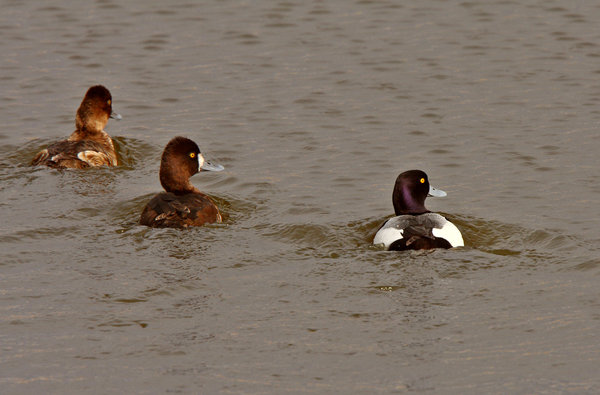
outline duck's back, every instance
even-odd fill
[[[444,217],[435,213],[426,213],[418,215],[402,215],[394,217],[384,223],[375,236],[373,243],[377,245],[383,244],[387,250],[411,250],[442,248],[450,248],[464,245],[463,239],[458,228]]]
[[[217,207],[207,196],[201,193],[191,193],[179,195],[169,192],[162,192],[155,196],[145,207],[141,215],[140,224],[153,227],[173,227],[178,228],[192,226],[200,226],[207,223],[221,222],[221,216]]]
[[[79,169],[86,168],[93,166],[116,166],[116,155],[105,148],[101,143],[91,140],[79,140],[75,141],[69,140],[65,140],[52,144],[37,154],[32,161],[32,165],[42,165],[55,168],[75,168]]]

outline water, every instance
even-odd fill
[[[382,1],[126,2],[3,1],[0,19],[0,142],[0,204],[3,219],[0,228],[0,383],[3,393],[394,393],[599,393],[600,325],[599,175],[600,67],[600,7],[589,2],[491,2],[431,1],[408,4]],[[218,201],[226,222],[190,230],[149,229],[136,224],[144,204],[161,189],[157,176],[162,147],[175,135],[189,136],[226,171],[196,175],[192,183]],[[466,247],[450,251],[388,253],[369,246],[378,225],[392,213],[391,194],[396,174],[415,167],[426,171],[433,185],[449,192],[445,199],[427,199],[428,207],[446,215],[463,231]],[[122,165],[114,169],[59,171],[27,166],[36,151],[73,131],[75,111],[88,87],[99,82],[109,88],[122,121],[110,120],[107,130],[116,140]]]

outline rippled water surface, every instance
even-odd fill
[[[81,2],[77,1],[24,2],[0,1],[0,180],[0,392],[10,394],[67,393],[365,393],[600,393],[600,245],[600,132],[600,6],[592,2],[334,1]],[[225,215],[225,223],[187,230],[151,229],[137,225],[141,209],[160,188],[157,171],[163,146],[176,134],[190,137],[227,171],[193,176],[192,182],[215,199]],[[466,248],[390,254],[369,245],[380,222],[392,214],[391,193],[396,174],[414,168],[426,170],[433,185],[448,192],[446,199],[428,199],[428,207],[451,218],[463,232]],[[100,83],[110,88],[121,121],[110,120],[107,129],[117,142],[121,167],[66,172],[28,166],[36,151],[73,132],[75,111],[88,87]]]

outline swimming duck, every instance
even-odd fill
[[[451,222],[439,214],[431,212],[423,205],[427,196],[442,197],[448,195],[443,191],[432,187],[429,183],[427,174],[420,170],[411,170],[401,173],[396,180],[392,197],[396,217],[391,218],[384,223],[376,234],[373,241],[374,245],[383,245],[386,250],[412,250],[439,248],[448,248],[464,246],[463,238],[458,228]]]
[[[31,165],[43,165],[55,168],[75,168],[79,169],[97,166],[117,166],[117,156],[112,139],[104,130],[109,118],[120,120],[121,116],[112,111],[112,97],[108,89],[101,85],[97,85],[89,88],[82,101],[76,113],[76,129],[67,140],[60,141],[52,144],[37,154],[32,161]]]
[[[172,139],[166,146],[162,154],[159,177],[161,184],[166,192],[161,192],[151,199],[142,212],[139,224],[154,227],[174,227],[179,228],[193,226],[198,226],[208,223],[221,222],[222,218],[218,208],[210,198],[201,192],[190,183],[189,178],[201,170],[220,171],[225,168],[220,165],[211,163],[204,159],[197,144],[188,138],[178,136]]]

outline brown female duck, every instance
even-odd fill
[[[213,164],[205,160],[196,143],[186,137],[174,137],[166,146],[162,154],[159,177],[161,184],[166,192],[161,192],[148,202],[140,217],[140,224],[153,227],[174,227],[179,228],[193,226],[200,226],[206,223],[221,222],[222,218],[218,208],[210,198],[201,192],[189,182],[189,178],[201,170],[220,171],[224,169],[221,165]]]
[[[112,112],[112,97],[109,91],[104,86],[98,85],[89,88],[76,113],[76,129],[67,140],[60,141],[52,144],[37,154],[32,161],[32,165],[43,165],[55,168],[75,168],[79,169],[97,166],[117,166],[117,156],[112,139],[104,130],[109,118],[121,119],[120,115]]]

